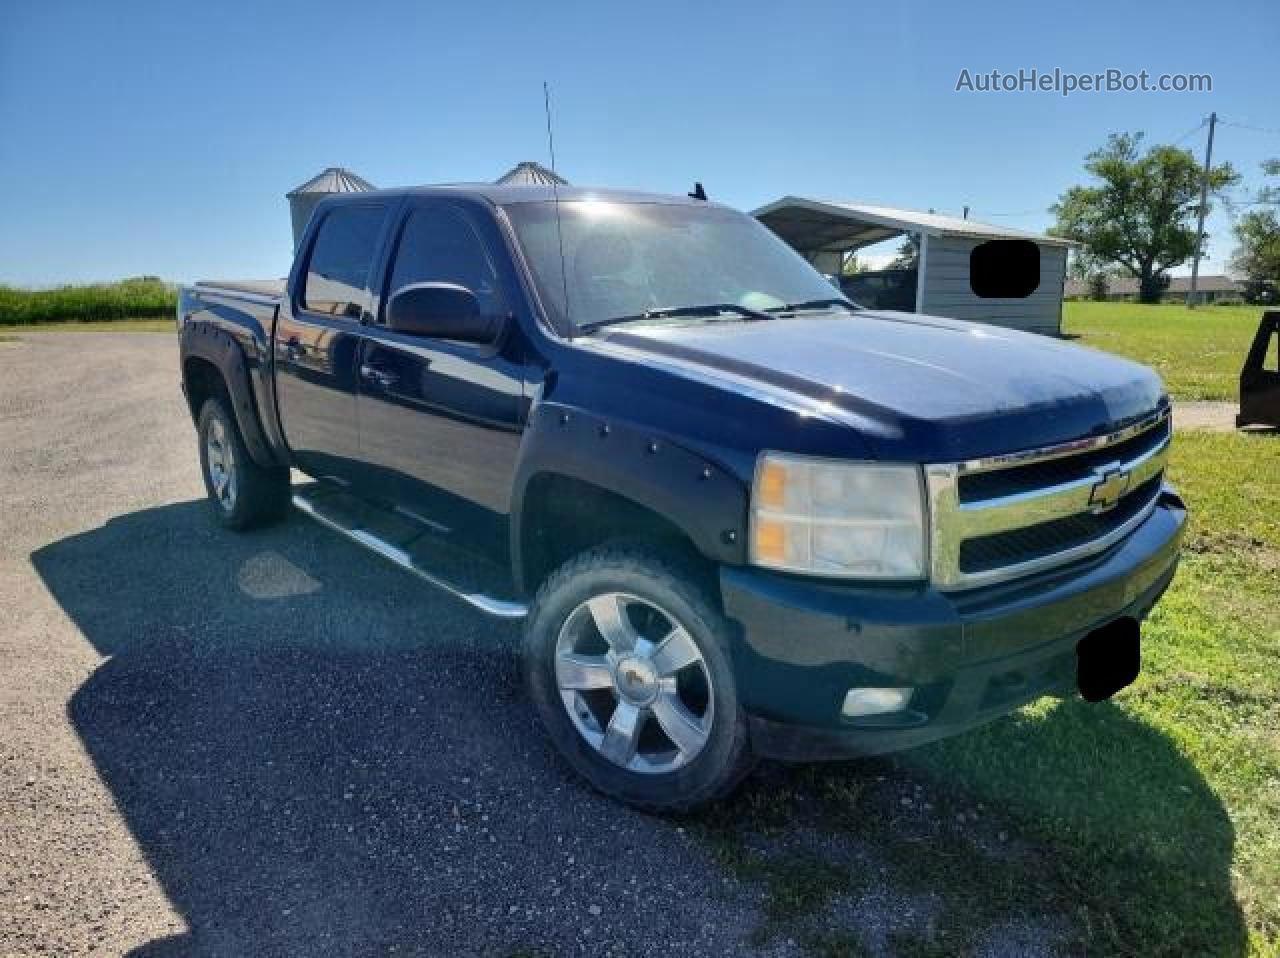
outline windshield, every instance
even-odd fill
[[[689,315],[689,310],[716,304],[722,308],[707,310],[701,319],[738,319],[790,305],[837,300],[840,293],[793,250],[753,217],[722,207],[680,204],[626,203],[587,200],[560,203],[560,228],[563,235],[563,274],[554,202],[511,204],[506,209],[533,272],[541,298],[558,325],[581,329],[626,317],[644,318],[648,315]]]

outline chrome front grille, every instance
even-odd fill
[[[931,567],[933,581],[941,589],[965,589],[1015,578],[1091,555],[1121,540],[1148,517],[1159,497],[1171,436],[1171,421],[1166,407],[1123,429],[1110,434],[1017,453],[964,462],[925,466],[931,515]]]

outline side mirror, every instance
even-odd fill
[[[481,316],[477,298],[471,290],[456,284],[437,282],[428,282],[408,285],[396,291],[391,298],[387,308],[388,325],[391,330],[407,334],[475,343],[489,343],[495,339],[498,329],[497,320]]]

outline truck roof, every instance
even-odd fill
[[[508,205],[520,203],[549,202],[556,198],[563,202],[587,200],[603,200],[627,203],[655,203],[677,205],[707,205],[707,201],[694,199],[686,196],[607,188],[598,188],[563,185],[553,189],[551,185],[526,184],[457,183],[383,189],[361,192],[333,194],[325,199],[324,203],[359,203],[373,197],[397,198],[408,195],[423,196],[437,195],[462,196],[484,199],[496,205]]]
[[[600,200],[624,203],[717,206],[722,205],[685,196],[606,188],[597,188],[561,185],[554,190],[550,185],[528,184],[458,183],[393,188],[330,194],[321,201],[323,206],[355,204],[374,198],[397,199],[407,196],[459,196],[486,201],[501,206],[523,203],[552,202],[558,196],[560,201]],[[239,298],[278,298],[285,293],[286,280],[268,280],[196,281],[193,288],[234,294]]]

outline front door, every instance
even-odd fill
[[[456,533],[460,543],[502,551],[523,419],[523,376],[516,336],[500,336],[496,343],[481,345],[402,334],[388,329],[384,317],[365,327],[359,365],[359,413],[361,454],[378,495]],[[512,304],[495,267],[495,253],[482,238],[471,213],[447,201],[431,201],[411,207],[402,223],[383,297],[384,306],[397,289],[420,282],[447,282],[465,286],[476,294],[483,315],[508,316]]]
[[[380,204],[338,205],[323,218],[310,253],[305,271],[297,280],[292,302],[282,305],[274,340],[277,399],[284,436],[299,467],[311,475],[349,480],[359,457],[356,399],[361,320],[370,306],[370,272],[387,217],[387,208]]]

